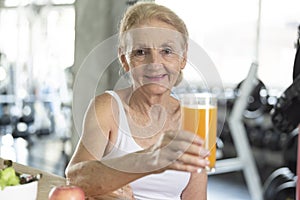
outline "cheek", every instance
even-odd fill
[[[130,68],[130,72],[132,76],[135,80],[138,80],[142,78],[144,73],[144,71],[143,67],[138,67],[136,66],[132,67],[132,65]]]
[[[172,74],[178,74],[180,72],[181,68],[180,62],[175,62],[177,63],[171,63],[168,65],[167,65],[166,69]]]
[[[176,65],[171,68],[169,68],[170,79],[172,80],[169,80],[173,83],[175,83],[180,75],[181,67],[178,65]]]
[[[134,70],[140,67],[141,65],[142,67],[141,63],[135,61],[131,59],[127,59],[127,60],[129,67],[130,70]]]

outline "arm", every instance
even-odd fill
[[[171,152],[160,149],[153,149],[152,149],[125,155],[125,156],[105,161],[91,160],[77,163],[68,168],[67,175],[71,179],[71,183],[82,187],[88,196],[101,195],[106,194],[124,186],[133,181],[144,176],[154,173],[159,173],[167,169],[173,169],[183,171],[194,172],[198,169],[206,166],[205,162],[201,162],[190,160],[192,158],[190,155],[182,156],[178,160],[178,162],[173,160]],[[194,183],[193,177],[190,182],[191,187],[187,187],[186,191],[192,191],[192,185],[199,185]],[[205,186],[202,175],[202,177],[200,177],[202,182],[200,185]],[[189,148],[185,151],[190,153],[194,151]],[[157,162],[153,161],[158,157],[162,158]],[[118,170],[114,169],[116,165]],[[196,181],[201,180],[197,178]],[[172,154],[176,156],[176,153]]]
[[[71,183],[82,187],[88,196],[99,195],[105,194],[113,191],[142,176],[142,174],[130,173],[123,173],[108,166],[110,164],[104,164],[100,161],[107,150],[110,143],[114,137],[114,126],[118,126],[114,123],[119,120],[113,114],[112,109],[116,107],[110,95],[105,94],[98,97],[91,102],[85,115],[84,119],[83,132],[80,138],[80,140],[66,170],[66,176],[70,179]],[[131,162],[130,159],[125,157],[118,162],[125,163]]]
[[[107,194],[116,190],[141,177],[147,175],[147,173],[130,173],[119,171],[107,166],[100,161],[94,160],[92,161],[87,161],[78,163],[69,168],[68,173],[67,171],[67,176],[71,178],[71,183],[80,186],[85,192],[87,196],[95,196]]]
[[[207,176],[206,172],[202,170],[202,172],[200,173],[192,173],[191,176],[190,180],[187,186],[183,192],[182,195],[182,200],[206,200],[207,198]]]
[[[205,160],[206,153],[201,153],[203,149],[203,141],[194,134],[185,132],[166,132],[155,145],[142,151],[133,153],[120,157],[103,161],[102,158],[108,148],[110,143],[114,141],[118,128],[117,124],[113,124],[117,121],[114,117],[112,109],[118,106],[112,106],[112,101],[110,95],[103,95],[91,103],[85,117],[83,129],[83,133],[75,152],[66,170],[66,176],[70,179],[71,183],[79,186],[83,188],[87,196],[102,195],[113,191],[124,186],[137,179],[152,173],[159,173],[167,169],[171,169],[183,171],[194,172],[198,169],[204,167],[208,164]]]

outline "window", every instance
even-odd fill
[[[213,0],[208,1],[202,0],[156,0],[157,3],[167,6],[176,12],[186,23],[190,33],[190,38],[202,47],[209,55],[214,62],[225,86],[234,86],[245,78],[249,70],[251,63],[257,59],[259,64],[258,72],[258,76],[265,84],[269,88],[283,89],[289,86],[292,81],[292,74],[294,58],[296,50],[294,44],[297,38],[297,27],[300,23],[300,1],[296,0],[262,0],[261,7],[261,21],[259,42],[257,44],[257,32],[259,4],[259,0],[246,0],[242,1],[236,0],[225,0],[227,1]],[[259,53],[257,57],[256,51],[257,47]]]
[[[33,1],[25,0],[7,0],[3,2],[5,7],[0,10],[0,52],[4,54],[8,63],[10,63],[9,70],[14,72],[10,75],[15,82],[10,82],[17,91],[7,92],[15,95],[21,99],[28,95],[32,95],[33,90],[37,87],[51,87],[57,89],[62,88],[62,84],[66,84],[63,70],[73,65],[74,59],[75,37],[75,15],[74,0],[47,1],[37,0]],[[12,77],[18,77],[17,79]]]

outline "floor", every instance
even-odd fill
[[[208,200],[251,200],[250,194],[249,193],[243,176],[241,172],[230,172],[230,173],[215,175],[211,175],[209,176],[208,187]]]
[[[10,158],[20,163],[44,170],[64,177],[64,170],[67,164],[66,147],[61,139],[51,135],[39,137],[31,137],[31,143],[33,144],[28,146],[28,142],[22,138],[14,139],[9,136],[10,135],[6,135],[1,137],[2,143],[0,155],[3,157]],[[249,193],[246,186],[245,181],[241,172],[230,172],[230,173],[215,175],[210,175],[208,185],[208,200],[251,200]]]

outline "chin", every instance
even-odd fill
[[[146,86],[143,86],[143,90],[150,94],[157,95],[163,94],[170,91],[172,89],[167,87],[166,86],[154,84],[150,84]]]

